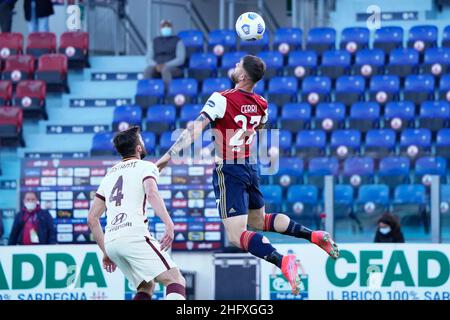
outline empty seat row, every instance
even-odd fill
[[[24,109],[24,118],[41,118],[48,119],[46,108],[46,82],[39,80],[25,80],[18,83],[13,94],[13,83],[10,81],[0,80],[0,106],[8,106],[10,105],[20,107]]]

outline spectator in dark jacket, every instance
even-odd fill
[[[405,242],[404,238],[399,221],[397,217],[389,213],[385,213],[378,221],[378,225],[374,241],[376,243],[403,243]]]
[[[24,0],[24,6],[25,18],[28,22],[28,26],[29,32],[49,32],[49,16],[54,14],[53,4],[51,0]]]
[[[46,210],[42,210],[38,204],[38,200],[36,194],[32,192],[25,193],[24,202],[24,207],[16,216],[12,228],[9,240],[9,245],[24,245],[47,244],[56,244],[56,233],[52,217]]]
[[[11,32],[12,21],[13,11],[15,4],[17,0],[0,0],[0,28],[1,32]]]
[[[160,26],[161,36],[154,38],[152,44],[149,44],[149,48],[147,60],[148,60],[148,66],[144,73],[144,78],[157,78],[161,77],[164,81],[166,85],[170,83],[172,77],[179,77],[183,74],[181,68],[185,61],[186,53],[185,47],[181,39],[177,35],[173,35],[173,23],[167,20],[162,20]]]

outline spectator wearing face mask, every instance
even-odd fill
[[[8,245],[21,245],[54,244],[56,243],[56,233],[52,217],[47,211],[40,208],[36,194],[32,192],[27,192],[24,197],[24,207],[16,216],[12,228]]]
[[[378,225],[374,241],[376,243],[403,243],[405,242],[403,234],[401,230],[401,227],[397,217],[389,213],[385,213],[378,221]]]
[[[3,32],[11,32],[12,21],[13,15],[13,11],[15,4],[17,0],[0,0],[0,31]]]
[[[181,66],[184,64],[186,56],[186,49],[181,39],[177,35],[173,35],[173,23],[167,20],[163,20],[160,25],[160,29],[161,35],[153,39],[153,43],[149,45],[149,49],[147,58],[148,62],[148,66],[144,72],[144,78],[148,79],[151,78],[162,78],[166,85],[169,84],[173,77],[180,77],[182,74]]]

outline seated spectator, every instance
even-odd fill
[[[29,32],[49,32],[49,16],[53,15],[54,13],[53,5],[52,0],[24,0],[24,6],[25,18],[28,23],[28,28]]]
[[[14,7],[17,0],[0,0],[0,31],[3,32],[11,32],[11,31],[13,12]]]
[[[148,79],[151,78],[157,78],[161,77],[167,85],[171,81],[172,77],[180,77],[182,74],[182,70],[181,66],[184,64],[186,55],[185,47],[181,39],[177,35],[173,35],[173,23],[167,20],[163,20],[160,25],[161,29],[161,35],[153,39],[153,44],[149,44],[148,57],[147,55],[148,62],[148,66],[144,72],[144,78]]]
[[[56,244],[56,233],[52,217],[49,212],[40,208],[36,194],[32,192],[27,192],[24,197],[24,207],[16,216],[12,228],[8,245],[21,245],[52,244]]]
[[[374,242],[377,243],[403,243],[405,242],[404,238],[399,221],[397,217],[389,213],[385,213],[378,221],[378,226],[375,237]]]

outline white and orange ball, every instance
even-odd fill
[[[392,119],[390,125],[391,123],[391,128],[395,130],[397,130],[401,129],[402,125],[402,120],[400,118],[396,117]]]
[[[307,99],[310,104],[314,105],[318,103],[319,101],[319,95],[317,93],[313,92],[309,94]]]
[[[381,91],[376,94],[376,101],[379,103],[384,103],[386,102],[388,97],[386,92],[382,91]]]
[[[435,75],[440,75],[442,72],[442,68],[441,64],[437,63],[436,63],[432,65],[431,70],[432,74]]]
[[[20,81],[22,77],[22,73],[18,70],[14,70],[11,74],[11,80],[15,82],[19,82]]]
[[[414,42],[414,49],[420,52],[422,52],[423,51],[425,47],[425,43],[422,41],[420,40],[418,40]]]
[[[306,69],[302,66],[298,66],[294,69],[294,73],[297,78],[301,78],[305,76],[306,72]]]
[[[69,58],[74,56],[76,52],[75,48],[71,46],[68,46],[65,50],[66,55],[69,57]]]
[[[334,125],[334,123],[332,119],[327,118],[322,121],[322,127],[323,129],[328,131],[332,129]]]
[[[130,127],[129,123],[125,122],[120,122],[118,126],[118,130],[120,131],[124,131],[128,129]]]
[[[428,187],[431,186],[432,180],[432,179],[430,175],[424,175],[422,178],[422,184]]]
[[[375,210],[375,204],[372,202],[367,202],[364,206],[364,211],[369,214],[374,212]]]
[[[361,69],[361,74],[366,77],[370,76],[371,75],[372,75],[373,70],[371,66],[367,64],[363,64],[365,65],[362,65],[360,71]]]
[[[407,152],[408,156],[412,158],[416,157],[419,151],[418,147],[414,145],[412,145],[407,148]]]
[[[286,43],[281,43],[280,45],[279,43],[278,50],[281,54],[286,55],[290,50],[290,46]]]
[[[351,41],[346,44],[346,50],[351,53],[354,53],[357,49],[358,47],[356,43],[352,41]]]
[[[347,156],[348,154],[348,148],[345,146],[339,146],[336,151],[337,155],[341,158],[343,158]]]
[[[301,214],[303,212],[304,208],[304,206],[302,202],[298,202],[294,203],[293,207],[293,211],[297,214]]]
[[[350,181],[351,185],[355,187],[359,186],[361,183],[361,177],[358,175],[356,174],[351,176]]]
[[[182,94],[176,94],[174,98],[174,102],[176,106],[180,106],[184,105],[184,104],[186,101],[186,99],[184,95]]]
[[[217,56],[222,56],[224,52],[224,48],[223,45],[219,44],[215,45],[213,49],[213,53]]]
[[[279,181],[282,186],[285,187],[289,186],[291,183],[291,179],[289,175],[283,175],[281,176]]]
[[[23,97],[21,100],[21,102],[22,106],[26,108],[26,107],[30,107],[32,103],[32,101],[30,97],[26,96],[27,97]]]

